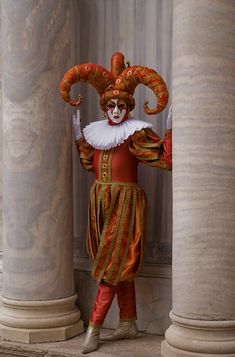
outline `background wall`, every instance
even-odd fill
[[[76,20],[75,50],[76,63],[98,63],[109,69],[112,52],[121,51],[132,65],[145,65],[158,71],[166,81],[171,95],[172,9],[172,0],[85,0],[75,0]],[[139,181],[147,193],[149,208],[145,263],[137,282],[139,313],[139,328],[152,333],[163,333],[169,322],[168,313],[171,308],[171,277],[172,205],[171,172],[156,169],[140,165],[139,172]],[[87,217],[88,191],[94,179],[93,174],[87,172],[81,168],[76,150],[74,148],[74,230],[76,282],[79,293],[79,303],[83,318],[87,323],[92,305],[91,296],[95,296],[96,284],[90,277],[90,264],[87,258],[85,246],[85,240]],[[150,90],[141,85],[135,91],[136,107],[133,113],[135,117],[153,123],[153,129],[163,138],[168,109],[157,116],[146,116],[143,110],[144,100],[149,99],[152,107],[155,103],[154,95]],[[99,109],[99,98],[92,86],[79,84],[73,94],[81,93],[84,99],[81,109],[82,127],[101,118],[102,114]],[[114,327],[117,322],[114,306],[106,321],[106,327]],[[80,290],[81,282],[87,289]],[[169,105],[172,100],[170,95]]]

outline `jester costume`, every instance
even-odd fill
[[[163,140],[151,130],[151,124],[129,117],[117,124],[107,119],[89,124],[83,131],[83,137],[76,141],[77,147],[83,167],[87,170],[95,173],[96,179],[90,190],[90,196],[86,242],[89,256],[93,263],[92,274],[99,283],[98,293],[90,321],[94,326],[101,326],[116,293],[122,321],[136,320],[134,277],[137,273],[143,260],[144,242],[144,232],[146,224],[146,199],[144,191],[138,184],[138,163],[144,163],[153,167],[170,170],[172,146],[171,130],[167,131]],[[112,56],[111,72],[101,66],[92,64],[84,64],[73,67],[66,73],[61,83],[60,89],[63,99],[72,105],[77,106],[81,104],[81,96],[78,101],[73,101],[70,97],[70,87],[77,82],[86,82],[94,86],[100,96],[100,107],[105,110],[107,103],[115,99],[125,101],[129,112],[133,109],[135,104],[133,96],[137,84],[144,84],[153,90],[158,100],[156,108],[150,109],[147,101],[144,105],[144,109],[147,114],[156,114],[162,111],[168,103],[168,92],[165,82],[154,70],[139,66],[125,67],[124,56],[118,52]]]

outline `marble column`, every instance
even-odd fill
[[[0,295],[1,297],[2,289],[2,135],[0,135]],[[0,133],[2,133],[2,114],[1,116],[2,110],[2,55],[0,50]],[[1,25],[1,6],[0,8],[0,27]],[[0,49],[1,47],[1,36],[0,38]]]
[[[173,307],[170,315],[172,324],[166,333],[166,339],[162,345],[162,355],[166,357],[214,356],[227,357],[235,356],[235,225],[235,105],[235,2],[231,0],[175,0],[173,12],[173,112],[174,122],[173,131],[174,135],[173,198]]]
[[[83,326],[79,312],[75,305],[72,244],[72,187],[70,110],[60,98],[58,87],[63,74],[71,65],[72,54],[73,10],[73,1],[57,0],[20,0],[2,0],[2,21],[3,85],[3,249],[3,295],[0,316],[0,331],[3,338],[29,343],[34,342],[63,340],[82,332]]]

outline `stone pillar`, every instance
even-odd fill
[[[70,67],[72,43],[73,3],[62,0],[42,0],[28,1],[2,0],[3,104],[3,224],[4,228],[3,239],[3,291],[2,306],[0,314],[1,334],[4,338],[28,343],[35,342],[63,340],[82,332],[83,324],[75,304],[72,245],[72,192],[71,157],[71,134],[69,109],[59,97],[59,83],[65,71]]]
[[[212,356],[229,357],[235,356],[235,241],[235,121],[234,117],[235,107],[235,2],[231,0],[175,0],[173,14],[173,115],[174,119],[173,190],[173,307],[170,315],[172,324],[166,333],[166,339],[162,345],[162,355],[168,357]]]
[[[2,293],[2,135],[0,135],[0,297]],[[0,50],[0,133],[2,133],[2,55]],[[1,27],[1,6],[0,8],[0,29]],[[0,38],[0,49],[1,47],[1,36]]]

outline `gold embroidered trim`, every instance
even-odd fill
[[[92,84],[95,79],[98,72],[99,66],[97,65],[93,76],[91,77],[90,82],[92,82]]]
[[[137,320],[137,315],[136,315],[131,318],[125,319],[121,319],[118,321],[122,322],[126,322],[133,321]]]
[[[100,272],[98,278],[99,282],[101,280],[109,262],[113,252],[115,243],[118,238],[118,237],[120,234],[120,227],[121,215],[118,210],[118,213],[116,219],[116,223],[114,233],[109,248],[103,267]],[[123,207],[125,200],[125,191],[123,192],[121,192],[120,202],[120,206]],[[111,191],[112,189],[114,187],[111,187]],[[110,222],[110,218],[109,216],[109,220]],[[115,188],[116,190],[116,187]],[[116,199],[115,200],[116,202]],[[104,239],[103,240],[104,242]]]
[[[111,215],[113,210],[116,203],[116,199],[119,193],[114,185],[112,188],[111,186],[111,194],[113,195],[112,204],[109,208],[109,211],[107,215],[106,221],[104,222],[104,226],[102,232],[102,236],[100,237],[100,241],[98,251],[95,260],[94,265],[92,271],[92,275],[95,276],[95,272],[97,268],[102,252],[104,244],[106,232],[109,224]],[[106,267],[105,265],[105,268],[103,269],[105,272]],[[101,274],[99,274],[99,278],[101,281],[100,276]],[[102,279],[102,276],[101,277]]]
[[[141,227],[141,231],[143,235],[141,238],[141,249],[140,262],[135,274],[133,274],[132,279],[137,275],[140,268],[141,267],[144,255],[144,251],[145,233],[146,233],[145,230],[146,217],[147,205],[147,199],[145,194],[143,190],[141,193],[142,198],[140,199],[144,200],[145,204],[145,215],[142,215],[141,217],[141,221],[140,225]]]
[[[137,184],[139,183],[131,182],[123,182],[119,181],[121,182],[117,181],[105,182],[99,180],[95,180],[96,183],[100,184],[104,185],[102,184],[109,185],[113,185],[120,186],[118,185],[125,186],[132,186],[141,187]]]
[[[116,246],[114,254],[114,258],[106,279],[107,281],[111,280],[112,282],[112,275],[119,257],[120,251],[121,246],[124,235],[123,234],[127,218],[127,210],[130,205],[131,195],[130,189],[129,191],[128,188],[125,188],[124,195],[125,200],[124,198],[123,206],[118,211],[119,222],[121,223],[118,233]]]
[[[112,181],[112,162],[113,150],[115,149],[112,149],[108,151],[108,172],[107,181]]]
[[[95,198],[95,185],[93,184],[90,191],[90,197],[89,208],[88,213],[89,211],[88,220],[88,227],[90,227],[92,220],[92,212],[94,212]],[[86,243],[87,251],[88,251],[90,259],[91,259],[93,263],[95,258],[93,252],[92,243],[87,236]],[[90,231],[89,234],[90,236]],[[88,235],[88,232],[87,233]]]
[[[99,179],[103,178],[102,177],[102,163],[103,153],[101,150],[99,154],[98,167],[98,171]]]
[[[116,284],[119,280],[122,273],[124,267],[127,261],[127,258],[130,245],[132,237],[133,230],[135,218],[136,204],[137,194],[136,190],[133,194],[132,210],[131,215],[130,223],[129,228],[129,232],[125,250],[123,256],[122,261],[115,280],[114,279],[114,284]]]

